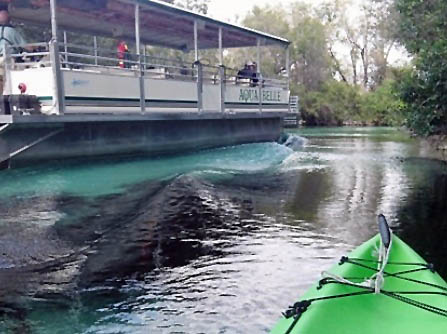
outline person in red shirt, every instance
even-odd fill
[[[130,68],[130,63],[128,62],[129,58],[129,50],[127,45],[125,41],[120,41],[117,47],[117,54],[119,61],[119,67],[124,68]]]

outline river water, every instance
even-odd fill
[[[375,218],[378,213],[385,213],[394,231],[429,261],[433,262],[442,276],[447,277],[447,242],[447,167],[420,143],[394,128],[315,128],[289,131],[286,144],[270,143],[252,144],[211,150],[179,156],[150,159],[137,157],[76,163],[56,163],[0,172],[0,333],[267,333],[285,308],[296,300],[320,274],[341,256],[376,233]]]

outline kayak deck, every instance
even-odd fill
[[[329,278],[322,280],[323,285],[316,284],[308,290],[300,301],[317,299],[299,311],[300,315],[295,315],[288,318],[283,317],[272,330],[270,334],[291,334],[296,333],[305,334],[328,333],[335,334],[339,333],[347,334],[360,332],[365,334],[374,333],[447,333],[447,284],[423,259],[398,237],[393,236],[393,243],[390,252],[388,263],[385,268],[384,284],[379,294],[375,294],[373,290],[341,283]],[[346,278],[353,282],[362,282],[376,273],[377,263],[377,250],[380,243],[380,236],[378,235],[360,246],[352,252],[338,264],[330,269],[330,273]]]

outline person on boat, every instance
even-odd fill
[[[125,41],[121,40],[118,44],[117,49],[117,54],[119,61],[119,67],[122,68],[130,68],[130,63],[127,61],[130,59],[129,54],[129,49],[127,44]]]
[[[33,51],[33,47],[29,46],[25,46],[27,43],[21,33],[14,27],[10,25],[10,18],[7,4],[2,4],[4,5],[0,5],[0,92],[3,92],[4,78],[4,53],[7,46],[16,45],[21,45],[24,49],[29,51]],[[18,47],[11,50],[12,53],[18,53],[21,51]]]
[[[236,78],[236,83],[237,83],[241,80],[243,80],[244,83],[246,79],[251,79],[252,77],[252,72],[251,68],[252,64],[251,62],[247,62],[242,69],[238,71]]]
[[[258,80],[257,64],[258,63],[255,62],[251,63],[250,70],[251,75],[250,80],[251,78],[250,83],[251,87],[256,87],[258,84],[259,78]]]

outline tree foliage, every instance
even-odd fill
[[[428,1],[416,0],[396,0],[396,6],[400,14],[399,36],[401,41],[414,56],[414,68],[406,72],[400,86],[402,99],[406,102],[407,125],[419,134],[426,135],[441,132],[447,132],[447,66],[446,62],[447,56],[447,3],[443,0],[432,0]]]
[[[192,11],[204,14],[207,14],[208,10],[208,5],[210,1],[211,0],[160,0],[171,4],[174,4],[179,7],[185,8]]]
[[[199,12],[197,13],[207,14],[208,10],[208,5],[210,1],[211,0],[179,0],[181,1],[176,1],[174,2],[177,6],[186,8],[192,11]]]

